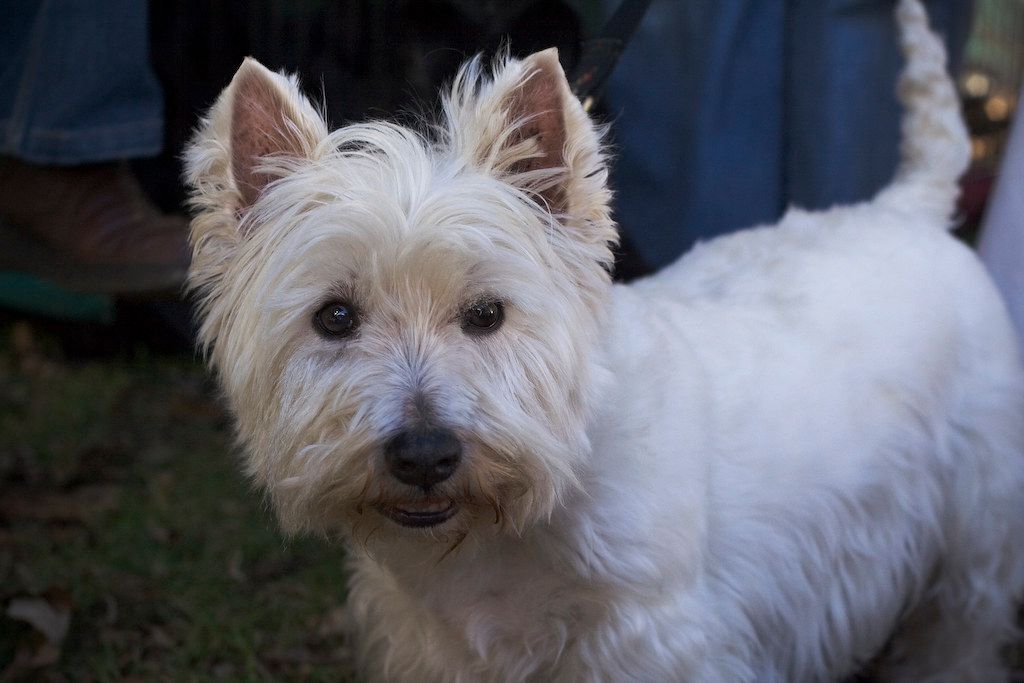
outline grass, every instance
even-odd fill
[[[345,598],[343,553],[339,546],[313,540],[284,541],[260,500],[237,471],[227,420],[209,389],[202,366],[189,357],[134,357],[81,362],[64,362],[55,346],[22,322],[0,329],[7,342],[0,343],[0,606],[0,680],[238,680],[343,680],[349,668],[338,608]],[[54,645],[28,624],[5,613],[12,601],[26,598],[71,614],[67,635]]]

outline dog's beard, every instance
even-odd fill
[[[530,524],[549,514],[562,488],[551,481],[551,473],[539,466],[537,455],[526,451],[500,451],[473,438],[465,438],[465,460],[452,477],[426,489],[399,483],[385,469],[377,442],[355,451],[344,442],[303,447],[302,469],[273,483],[265,483],[282,526],[291,533],[309,532],[331,537],[341,536],[367,549],[384,542],[428,542],[454,549],[471,533],[521,535]]]

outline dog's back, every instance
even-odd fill
[[[671,323],[628,332],[663,354],[648,364],[688,364],[708,380],[698,400],[659,421],[680,441],[693,440],[697,430],[710,431],[714,454],[709,486],[716,505],[708,522],[710,608],[738,615],[746,630],[731,622],[733,644],[782,680],[816,680],[814,672],[840,671],[869,660],[890,642],[879,669],[889,681],[999,681],[1007,676],[998,649],[1013,636],[1016,607],[1024,589],[1024,383],[1017,340],[998,294],[975,255],[947,234],[969,148],[954,88],[944,68],[944,53],[917,0],[901,0],[898,12],[907,64],[899,88],[905,108],[903,161],[892,184],[870,202],[818,212],[791,210],[778,225],[752,229],[703,244],[662,273],[617,292],[615,317],[658,317]],[[657,370],[639,360],[628,376],[644,378]]]

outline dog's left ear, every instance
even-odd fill
[[[572,95],[554,47],[531,56],[524,63],[524,76],[520,84],[509,92],[505,99],[506,117],[511,129],[505,146],[510,153],[516,144],[526,148],[523,156],[513,153],[509,168],[513,175],[532,174],[566,170],[567,110],[572,104]],[[549,185],[542,180],[538,192],[554,209],[564,209],[567,198],[565,184],[556,174],[550,178],[557,181]]]
[[[496,66],[493,81],[473,90],[474,72],[462,73],[455,83],[447,108],[454,143],[479,167],[532,194],[553,213],[606,222],[610,195],[607,189],[605,155],[601,145],[601,131],[590,119],[572,93],[555,48],[531,54],[523,60],[508,60]],[[615,239],[613,233],[600,239]]]

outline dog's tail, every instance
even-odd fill
[[[970,161],[970,140],[961,114],[956,88],[946,68],[946,53],[940,38],[930,30],[926,12],[920,0],[899,0],[896,10],[901,45],[906,61],[898,86],[898,96],[905,109],[902,127],[901,161],[893,183],[878,195],[879,201],[893,206],[927,211],[935,221],[952,228],[953,223],[951,219],[959,193],[958,181]]]

